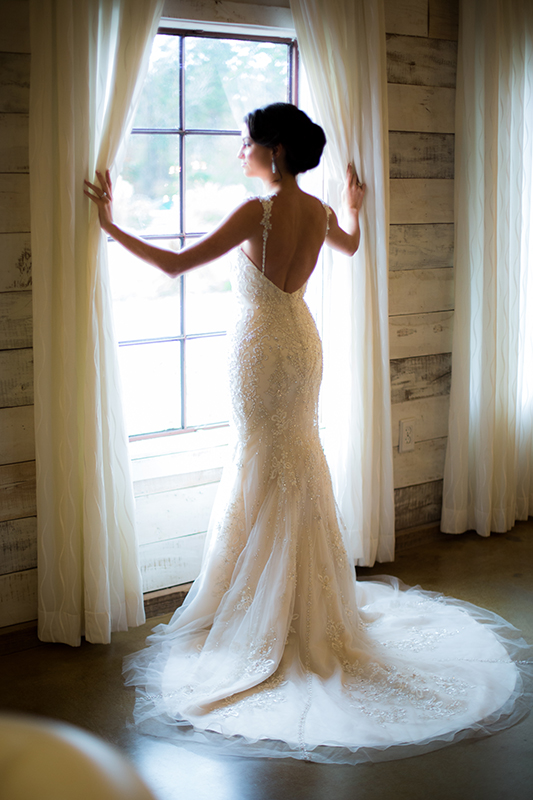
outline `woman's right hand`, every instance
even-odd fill
[[[97,205],[98,209],[99,219],[102,229],[111,235],[114,226],[112,208],[112,185],[109,170],[106,170],[105,179],[97,169],[96,174],[100,185],[99,187],[86,180],[84,182],[87,188],[84,189],[84,194],[92,200]]]
[[[361,209],[366,189],[366,184],[360,182],[354,164],[350,163],[347,168],[345,185],[342,195],[344,205],[349,209],[358,211]]]

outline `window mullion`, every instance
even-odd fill
[[[179,62],[180,75],[179,110],[180,139],[179,148],[179,171],[180,211],[180,229],[182,246],[185,245],[185,151],[185,141],[184,137],[185,117],[185,37],[180,35]],[[187,355],[186,350],[186,320],[185,297],[185,275],[180,275],[180,332],[182,337],[180,344],[180,380],[181,402],[181,428],[186,430],[187,424],[186,393],[186,372],[185,368]]]

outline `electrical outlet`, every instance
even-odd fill
[[[399,452],[402,453],[412,451],[415,449],[415,439],[414,435],[415,421],[414,417],[409,419],[400,420],[399,425]]]

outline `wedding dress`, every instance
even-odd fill
[[[237,443],[232,464],[226,468],[212,517],[200,575],[168,625],[158,626],[150,639],[151,646],[126,660],[127,683],[138,686],[135,719],[143,731],[180,740],[214,739],[242,755],[292,757],[316,761],[349,763],[403,757],[428,750],[465,736],[495,731],[514,723],[524,714],[528,651],[517,630],[495,615],[461,602],[400,585],[396,579],[356,582],[354,568],[347,558],[317,424],[317,406],[322,367],[321,340],[304,299],[305,286],[290,294],[280,289],[263,274],[273,198],[263,198],[263,269],[256,267],[242,250],[238,250],[231,284],[240,308],[230,359],[230,384]]]

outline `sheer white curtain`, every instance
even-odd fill
[[[83,194],[83,179],[114,163],[130,122],[162,8],[163,0],[31,0],[31,41],[30,154],[33,278],[38,527],[39,638],[77,645],[83,633],[88,641],[108,643],[111,633],[145,621],[134,524],[134,512],[126,437],[122,417],[107,267],[105,237],[101,234],[94,207]]]
[[[360,249],[353,258],[345,258],[327,249],[327,302],[324,328],[325,370],[323,397],[326,432],[325,446],[341,516],[346,527],[348,549],[355,562],[363,566],[394,559],[394,496],[393,489],[388,329],[388,135],[384,4],[379,0],[290,0],[295,27],[317,117],[327,136],[326,161],[329,201],[338,212],[346,165],[353,159],[360,177],[368,186],[361,219],[362,235]]]
[[[456,128],[456,255],[455,259],[456,295],[450,424],[444,483],[442,530],[453,534],[473,529],[483,536],[508,530],[516,521],[533,513],[533,259],[531,231],[532,221],[533,125],[533,5],[530,0],[466,0],[461,6]]]

